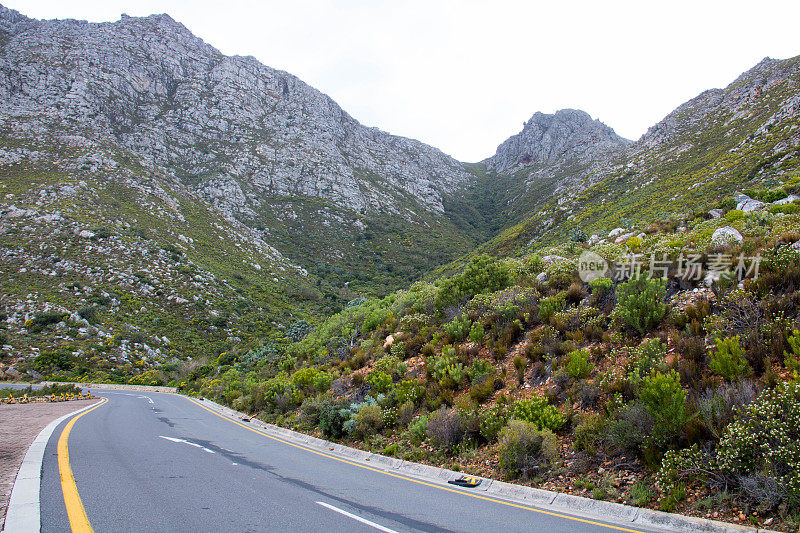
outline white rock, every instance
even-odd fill
[[[741,194],[736,197],[737,205],[736,209],[746,212],[750,212],[758,210],[764,208],[766,204],[757,200],[755,200],[744,194]]]
[[[711,244],[715,246],[722,246],[733,243],[743,243],[743,237],[739,231],[734,228],[729,226],[718,228],[712,235],[711,240]]]

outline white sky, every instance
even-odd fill
[[[800,1],[784,1],[595,1],[358,0],[176,1],[0,0],[3,4],[33,18],[71,18],[99,21],[117,20],[122,12],[134,16],[166,12],[225,54],[252,55],[267,65],[288,71],[326,93],[363,124],[427,142],[463,161],[476,161],[492,155],[499,143],[518,131],[535,111],[551,112],[566,107],[582,109],[614,128],[620,135],[634,140],[678,105],[709,88],[725,86],[764,57],[787,58],[800,54]]]

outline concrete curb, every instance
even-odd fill
[[[80,388],[88,389],[90,388],[106,390],[123,390],[143,392],[177,393],[177,387],[137,385],[111,384],[76,382],[63,382],[41,381],[40,385],[73,385]]]
[[[666,531],[720,533],[779,533],[771,530],[756,528],[652,510],[523,486],[482,477],[482,484],[473,489],[460,489],[466,491],[480,491],[498,498],[548,511],[601,520],[614,524],[624,524],[628,527],[638,526]],[[419,479],[429,483],[456,488],[446,482],[465,473],[380,455],[334,443],[253,419],[250,423],[265,432],[285,440],[374,468]],[[213,410],[235,419],[248,416],[204,398],[203,403]]]
[[[27,451],[14,482],[2,532],[8,533],[40,531],[40,487],[42,466],[45,449],[52,434],[60,423],[72,417],[95,406],[104,400],[100,400],[82,408],[62,416],[48,424],[37,436]]]

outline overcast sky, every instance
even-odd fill
[[[785,58],[800,55],[800,1],[753,1],[629,2],[385,0],[176,1],[0,0],[2,4],[35,18],[71,18],[98,21],[118,20],[122,12],[134,16],[166,12],[225,54],[252,55],[267,65],[288,71],[326,93],[363,124],[427,142],[464,161],[477,161],[493,154],[498,143],[521,129],[523,123],[536,111],[551,113],[560,108],[580,108],[614,128],[620,135],[634,140],[678,105],[709,88],[725,86],[764,57]]]

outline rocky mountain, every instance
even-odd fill
[[[613,129],[598,120],[594,120],[584,111],[569,109],[562,109],[551,115],[537,112],[525,123],[522,131],[508,139],[498,146],[496,154],[484,162],[488,169],[500,173],[506,173],[520,167],[553,164],[568,159],[575,159],[586,161],[598,159],[627,146],[631,142],[615,134]]]
[[[537,113],[488,160],[473,164],[460,163],[429,145],[362,126],[326,96],[290,74],[266,66],[249,57],[226,57],[165,14],[98,24],[69,20],[34,20],[0,6],[0,314],[0,359],[49,353],[73,372],[142,373],[179,358],[247,349],[264,341],[285,342],[291,330],[341,308],[356,297],[385,294],[476,250],[515,256],[575,237],[602,236],[615,227],[635,226],[640,219],[701,217],[725,195],[747,188],[778,185],[798,172],[800,59],[764,60],[724,89],[709,90],[674,111],[633,144],[584,112],[564,109],[552,115]]]
[[[676,217],[686,219],[697,213],[704,214],[724,197],[749,188],[772,187],[792,178],[800,162],[800,56],[784,60],[765,59],[724,88],[708,90],[677,108],[638,140],[619,149],[601,152],[587,164],[525,173],[530,188],[517,196],[513,205],[531,206],[519,224],[510,227],[482,249],[508,252],[558,242],[574,232],[601,235],[619,226],[633,226],[639,220]],[[541,194],[543,184],[549,184],[545,194]]]
[[[261,64],[252,57],[225,56],[166,15],[137,18],[124,16],[117,22],[96,24],[70,20],[34,20],[0,7],[0,96],[3,112],[31,134],[56,131],[84,139],[90,144],[114,144],[130,152],[148,170],[182,183],[227,214],[248,225],[289,256],[313,269],[315,256],[325,255],[334,266],[363,272],[380,258],[368,249],[353,251],[351,242],[378,240],[400,266],[407,264],[408,276],[425,266],[427,260],[417,261],[393,241],[402,240],[393,225],[412,235],[423,229],[454,233],[443,213],[443,198],[474,178],[459,162],[423,143],[362,126],[328,97],[289,74]],[[429,245],[434,262],[452,252],[452,243],[437,245],[422,238],[419,243]],[[469,237],[458,234],[455,244],[470,245]]]

